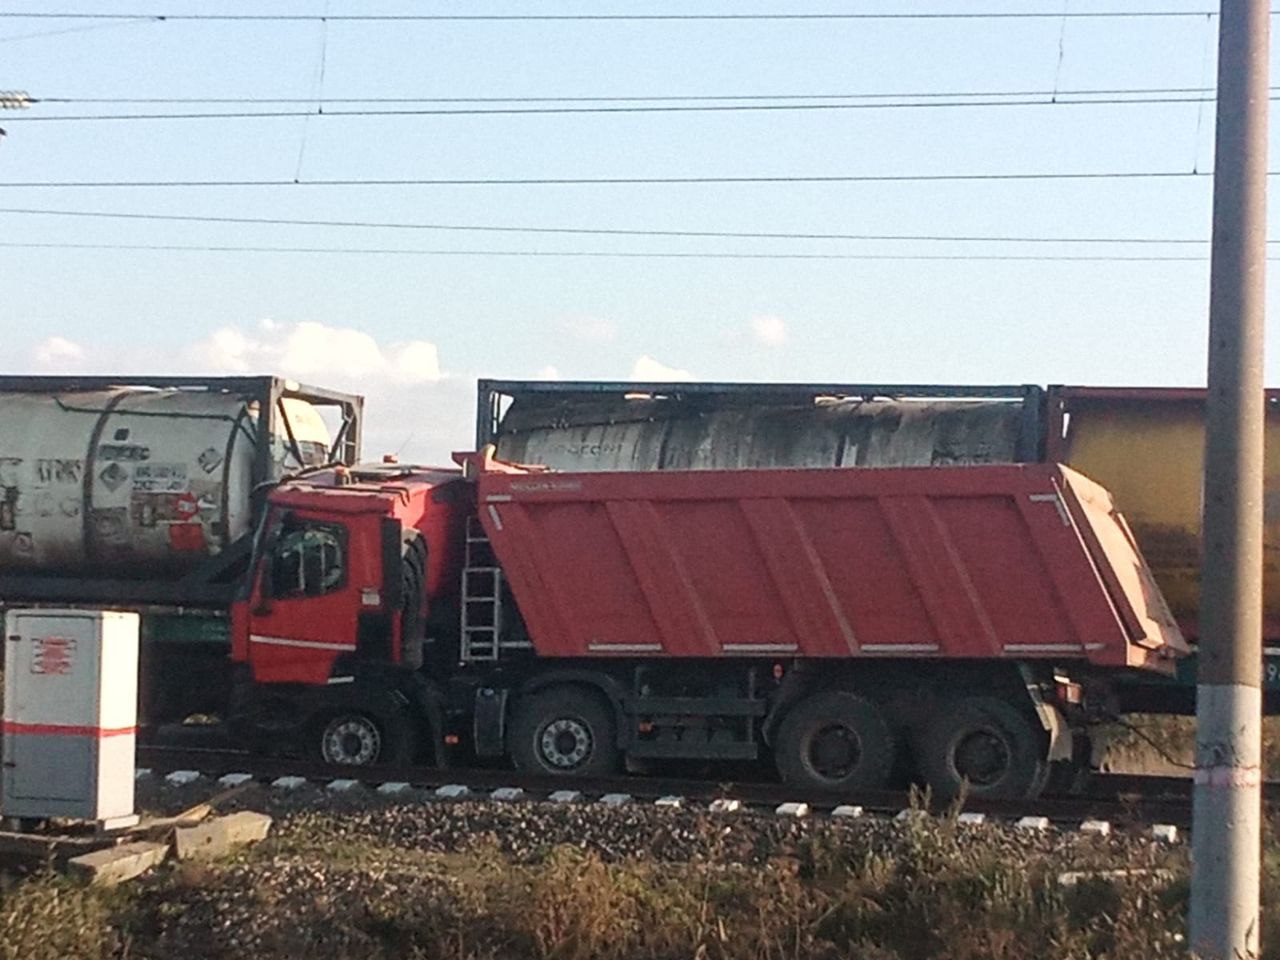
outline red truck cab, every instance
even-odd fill
[[[239,666],[232,725],[252,742],[305,743],[309,751],[331,762],[360,762],[367,757],[414,759],[427,745],[422,737],[394,722],[408,699],[429,716],[439,715],[439,696],[419,669],[434,654],[451,659],[449,626],[456,615],[459,551],[469,494],[458,470],[383,465],[325,469],[284,483],[272,491],[256,541],[252,573],[232,610],[232,658]],[[360,717],[382,718],[376,725]]]

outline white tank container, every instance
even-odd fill
[[[251,528],[254,454],[258,425],[257,406],[233,395],[187,391],[130,389],[59,394],[0,394],[0,571],[54,571],[116,577],[157,576],[175,578],[245,534]],[[286,450],[284,438],[273,438],[272,478],[322,458],[329,437],[319,414],[309,404],[288,400],[284,403],[305,463]]]

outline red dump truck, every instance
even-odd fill
[[[1131,671],[1171,672],[1185,645],[1108,493],[1079,474],[1054,465],[848,470],[835,469],[569,474],[503,464],[485,453],[461,456],[463,474],[392,465],[319,471],[274,490],[247,592],[233,607],[233,659],[242,667],[232,719],[242,737],[261,746],[302,745],[331,761],[358,763],[423,756],[442,762],[448,743],[479,756],[509,756],[519,768],[559,774],[603,774],[638,759],[774,759],[785,780],[812,789],[874,788],[905,767],[947,795],[967,779],[975,793],[1026,797],[1042,789],[1054,766],[1083,762],[1091,724],[1107,716],[1113,680]]]

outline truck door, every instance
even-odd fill
[[[255,578],[249,606],[248,655],[257,682],[326,684],[338,657],[355,652],[360,601],[359,573],[352,568],[358,540],[349,517],[340,522],[330,517],[310,516],[300,511],[287,511],[277,521],[267,539]]]

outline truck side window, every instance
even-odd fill
[[[329,593],[341,587],[345,579],[344,530],[337,525],[302,521],[285,527],[278,540],[272,564],[272,596],[279,598],[294,596],[314,596]]]

